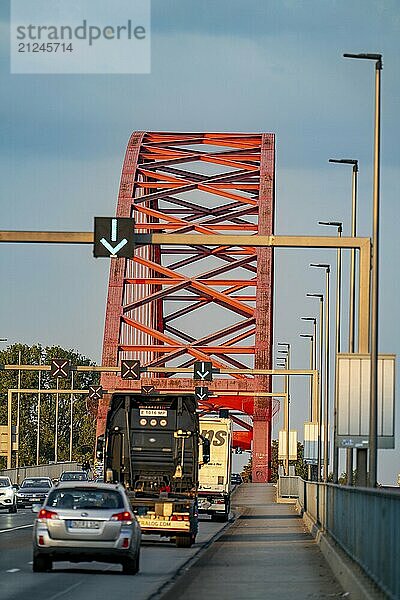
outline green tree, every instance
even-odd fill
[[[252,459],[250,456],[249,462],[243,468],[241,475],[245,483],[248,483],[252,481]]]
[[[21,364],[40,365],[49,365],[52,358],[65,358],[70,360],[72,365],[95,365],[90,359],[71,349],[67,350],[57,346],[45,347],[38,345],[14,344],[0,352],[0,364],[18,364],[20,358]],[[56,382],[50,375],[50,371],[42,371],[40,377],[41,398],[40,409],[40,464],[54,460],[55,418],[56,394],[45,394],[45,389],[56,389]],[[28,465],[36,463],[38,400],[38,393],[20,393],[20,440],[19,465]],[[84,456],[93,456],[95,433],[95,415],[87,409],[86,395],[76,395],[73,399],[73,460],[79,460]],[[70,418],[70,394],[59,394],[58,446],[58,461],[69,460]],[[0,374],[0,424],[7,424],[7,391],[18,387],[18,371],[2,370]],[[99,373],[80,373],[74,372],[74,389],[87,389],[89,385],[96,385],[99,381]],[[39,371],[20,371],[20,389],[33,389],[39,387]],[[14,426],[17,422],[18,394],[12,394],[12,422]],[[58,379],[59,390],[71,389],[71,377],[67,379]],[[5,457],[0,457],[0,467],[5,467]]]

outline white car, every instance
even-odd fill
[[[16,490],[18,486],[13,486],[9,477],[4,476],[0,476],[0,508],[7,508],[9,513],[16,513],[17,509]]]

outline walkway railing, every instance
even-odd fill
[[[340,545],[343,550],[355,561],[392,600],[400,598],[400,494],[382,489],[359,488],[311,482],[301,480],[299,484],[299,502],[305,512]]]

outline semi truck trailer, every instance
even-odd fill
[[[207,464],[203,464],[199,472],[199,513],[211,515],[212,520],[218,520],[227,521],[229,517],[230,505],[231,452],[232,434],[232,424],[230,418],[222,418],[202,417],[200,421],[201,436],[210,442],[210,459]]]
[[[148,395],[122,392],[113,394],[108,412],[104,448],[105,480],[111,482],[120,482],[125,486],[134,513],[137,517],[143,534],[166,536],[175,539],[177,547],[189,547],[194,543],[198,529],[198,502],[199,443],[201,445],[202,462],[209,460],[209,441],[201,438],[195,396],[188,394],[166,394]]]

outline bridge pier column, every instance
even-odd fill
[[[252,483],[266,483],[270,481],[271,477],[271,419],[266,417],[262,418],[254,416],[253,421],[253,440],[252,463]]]

